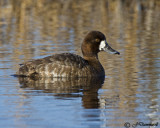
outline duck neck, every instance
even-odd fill
[[[104,71],[104,70],[100,62],[99,63],[98,55],[91,56],[87,55],[88,56],[83,56],[85,60],[87,60],[89,64],[93,67],[95,68],[93,69],[96,69],[98,71]]]

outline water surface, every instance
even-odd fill
[[[86,2],[78,0],[62,1],[38,0],[33,1],[29,0],[25,1],[13,0],[1,0],[0,3],[0,89],[0,127],[11,128],[64,128],[91,128],[108,127],[115,128],[124,127],[125,121],[131,125],[140,122],[156,124],[157,122],[160,127],[160,37],[160,2],[156,0],[148,1],[134,1],[130,2],[122,0],[113,1],[105,0],[96,1],[90,0]],[[93,30],[100,30],[106,35],[108,43],[122,54],[120,56],[112,55],[103,52],[99,54],[99,58],[105,70],[106,74],[105,80],[71,79],[43,79],[39,80],[23,79],[19,79],[12,76],[18,69],[20,63],[34,59],[40,58],[57,53],[70,52],[75,54],[82,55],[80,47],[82,41],[87,32]]]

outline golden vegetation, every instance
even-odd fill
[[[150,83],[148,84],[150,89],[156,89],[151,87],[156,83],[155,79],[158,75],[155,64],[156,59],[152,58],[158,58],[158,53],[157,46],[159,46],[160,38],[160,0],[86,0],[88,1],[82,0],[0,0],[0,48],[1,52],[0,55],[1,61],[10,54],[4,51],[11,51],[11,57],[15,64],[22,62],[19,56],[24,55],[23,60],[27,60],[38,55],[46,55],[48,51],[52,52],[51,44],[49,46],[47,40],[54,44],[54,47],[58,47],[54,52],[58,52],[60,42],[72,44],[71,50],[76,50],[77,54],[81,54],[80,47],[80,43],[87,32],[91,30],[99,30],[105,33],[108,41],[114,49],[121,51],[121,57],[107,55],[102,53],[99,57],[106,70],[106,74],[116,76],[106,80],[104,87],[103,88],[111,89],[115,88],[115,92],[111,92],[110,96],[104,94],[104,99],[118,97],[120,100],[119,105],[121,109],[132,105],[133,112],[137,104],[135,103],[136,99],[131,97],[137,94],[137,89],[139,84],[139,80],[148,79]],[[44,47],[38,50],[38,48],[32,45],[37,43],[38,44],[44,44]],[[62,51],[67,51],[70,46],[64,45]],[[125,98],[124,93],[131,96]],[[141,85],[145,86],[146,82]],[[155,75],[149,75],[153,73]],[[121,114],[126,114],[125,112]]]

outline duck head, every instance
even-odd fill
[[[88,33],[84,39],[82,45],[81,44],[82,53],[84,57],[97,57],[97,54],[101,51],[103,51],[108,52],[112,54],[116,54],[120,55],[121,54],[117,51],[111,48],[107,42],[106,39],[105,35],[101,32],[97,31],[92,31]]]

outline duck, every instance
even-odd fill
[[[71,77],[105,77],[105,71],[98,58],[98,53],[102,51],[108,52],[112,54],[116,54],[120,55],[120,53],[112,48],[107,42],[105,36],[102,32],[98,31],[90,31],[85,37],[81,45],[81,49],[83,56],[82,58],[81,56],[74,54],[70,53],[66,53],[54,54],[50,56],[41,59],[37,59],[20,64],[20,68],[19,69],[16,73],[15,75],[21,77],[31,77],[35,78],[50,77],[56,78]]]

